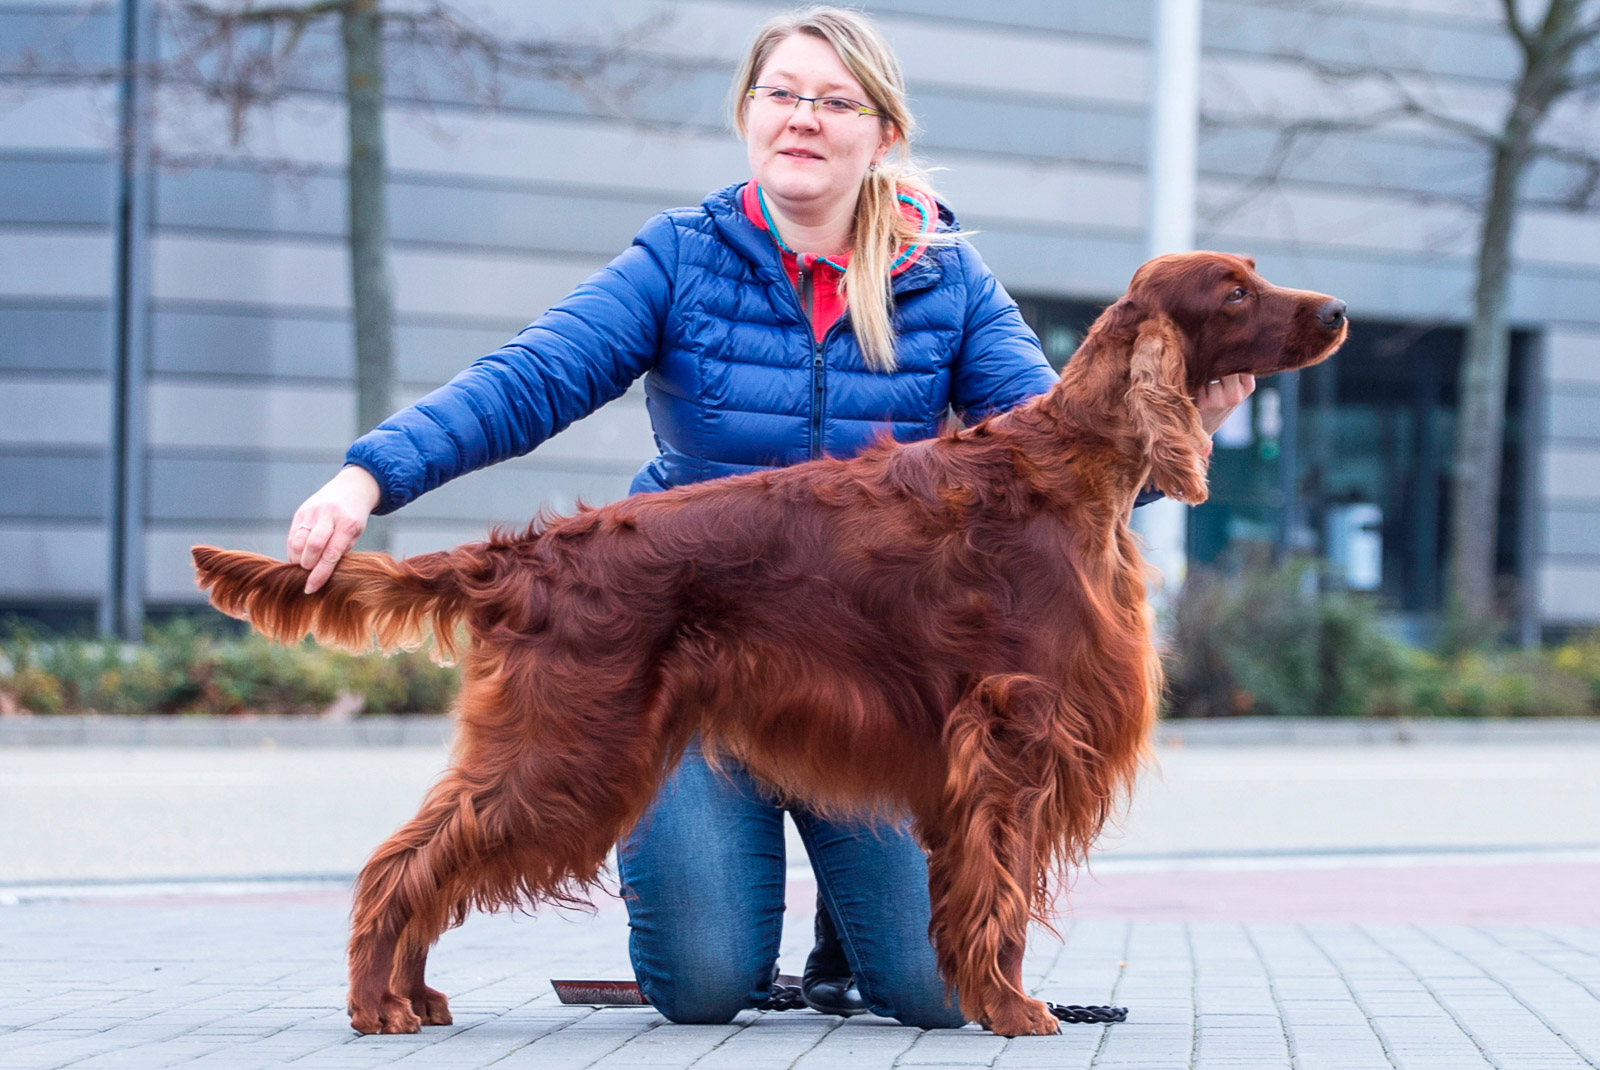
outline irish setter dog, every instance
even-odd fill
[[[1191,398],[1208,379],[1305,367],[1331,354],[1347,333],[1342,301],[1268,284],[1243,257],[1196,252],[1144,264],[1126,295],[1102,314],[1052,390],[1020,407],[934,439],[638,496],[457,549],[396,561],[383,554],[348,554],[323,590],[306,597],[301,567],[246,553],[194,548],[199,581],[217,607],[284,643],[305,637],[350,650],[418,645],[430,633],[442,657],[456,656],[461,625],[466,635],[453,762],[412,820],[376,850],[356,882],[349,956],[351,1023],[358,1032],[404,1033],[451,1021],[445,996],[423,983],[427,949],[471,911],[583,900],[597,883],[609,849],[635,824],[695,732],[788,798],[829,813],[908,814],[928,856],[933,940],[942,974],[966,1016],[1003,1035],[1056,1033],[1058,1020],[1022,988],[1021,961],[1029,922],[1050,914],[1053,879],[1083,858],[1144,757],[1163,682],[1145,599],[1145,570],[1128,522],[1136,494],[1149,484],[1188,504],[1205,500],[1209,443]]]

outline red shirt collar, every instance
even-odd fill
[[[919,213],[916,206],[901,201],[901,213],[907,220],[920,228],[926,219],[929,229],[938,219],[937,205],[921,191],[914,189],[901,189],[901,195],[911,197],[923,210]],[[741,205],[748,219],[761,230],[768,230],[757,194],[757,184],[752,180],[745,183],[741,191]],[[892,276],[905,272],[921,255],[926,246],[920,243],[910,248],[910,253],[891,272]],[[810,270],[820,263],[812,254],[802,253],[798,259],[799,264]],[[846,253],[827,260],[848,267],[850,253]],[[784,251],[783,256],[787,259],[796,259]],[[902,247],[901,255],[907,251]],[[825,261],[821,266],[829,266]]]

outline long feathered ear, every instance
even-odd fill
[[[1195,404],[1185,391],[1186,371],[1182,335],[1166,317],[1160,316],[1141,322],[1131,356],[1128,401],[1134,428],[1151,467],[1149,482],[1170,497],[1189,504],[1198,504],[1207,500],[1207,439]]]

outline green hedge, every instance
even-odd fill
[[[1600,635],[1533,652],[1479,646],[1447,652],[1419,650],[1385,633],[1373,600],[1324,588],[1315,565],[1298,561],[1277,571],[1226,578],[1197,571],[1191,575],[1175,615],[1168,643],[1168,716],[1210,717],[1238,715],[1488,717],[1600,715]],[[306,644],[288,647],[228,631],[224,621],[186,618],[148,629],[143,644],[50,636],[13,626],[0,640],[0,709],[38,713],[309,714],[359,704],[365,713],[439,713],[449,708],[459,681],[455,670],[434,665],[423,653],[354,657]]]
[[[1590,636],[1535,651],[1512,650],[1487,644],[1435,651],[1414,648],[1383,631],[1378,604],[1372,598],[1328,588],[1314,563],[1293,562],[1276,571],[1227,578],[1199,571],[1190,576],[1176,611],[1166,654],[1169,681],[1168,716],[1209,717],[1234,715],[1472,717],[1580,716],[1600,714],[1600,637]]]
[[[323,712],[335,704],[354,706],[351,696],[360,697],[365,713],[438,713],[448,709],[458,684],[456,670],[435,665],[421,652],[359,657],[326,650],[308,642],[293,646],[278,645],[255,635],[230,635],[220,625],[186,617],[146,631],[144,643],[46,636],[14,626],[0,642],[0,705],[41,714],[69,712],[200,714],[306,714]]]

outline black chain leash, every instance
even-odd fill
[[[1062,1005],[1046,1002],[1049,1011],[1064,1023],[1083,1024],[1110,1024],[1126,1021],[1128,1014],[1128,1008],[1115,1006],[1096,1006]]]
[[[1101,1006],[1062,1005],[1047,1002],[1046,1006],[1054,1016],[1064,1023],[1075,1024],[1108,1024],[1122,1022],[1127,1019],[1128,1011],[1127,1007]],[[770,987],[767,997],[756,1005],[755,1009],[765,1011],[782,1011],[802,1009],[805,1005],[800,986],[775,981]]]
[[[802,1009],[806,1006],[803,999],[801,987],[797,985],[775,982],[770,987],[767,997],[756,1005],[755,1009],[765,1011],[782,1011]]]

